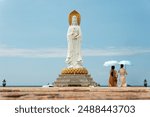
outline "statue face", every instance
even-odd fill
[[[72,18],[72,25],[78,25],[77,21],[77,17],[74,15]]]

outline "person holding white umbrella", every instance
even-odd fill
[[[111,66],[110,74],[109,75],[108,86],[111,87],[117,87],[117,82],[118,74],[116,70],[115,69],[115,65],[118,64],[118,61],[112,60],[108,61],[107,60],[104,64],[104,66],[109,67],[107,66]]]
[[[116,70],[115,71],[115,66],[111,66],[110,74],[109,79],[108,86],[111,87],[117,87],[117,82],[118,74]]]
[[[118,72],[120,75],[120,82],[121,82],[120,86],[122,87],[126,87],[127,85],[126,81],[126,77],[127,73],[125,68],[124,70],[124,65],[122,64],[120,64],[120,70]]]

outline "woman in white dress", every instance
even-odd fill
[[[127,72],[126,71],[124,68],[124,65],[122,63],[120,66],[120,70],[118,72],[120,75],[120,82],[121,82],[120,86],[122,87],[126,87],[127,86],[126,79]]]

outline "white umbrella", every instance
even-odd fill
[[[127,65],[131,65],[131,62],[126,60],[123,60],[118,63],[120,64]]]
[[[117,62],[119,61],[111,60],[110,61],[106,61],[104,64],[104,66],[107,66],[105,67],[109,66],[113,66],[119,63]]]

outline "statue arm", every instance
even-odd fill
[[[72,36],[72,31],[70,25],[67,32],[67,39],[70,39]]]
[[[69,26],[67,34],[67,39],[76,39],[78,35],[78,34],[74,32],[73,28],[70,26]]]
[[[82,34],[80,26],[78,26],[79,31],[79,35],[78,33],[77,38],[80,38],[81,40]]]

